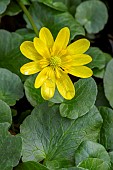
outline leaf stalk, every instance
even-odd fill
[[[32,16],[31,15],[21,0],[16,0],[19,5],[27,17],[30,23],[31,24],[34,31],[37,36],[39,35],[39,33],[34,21],[33,20]]]

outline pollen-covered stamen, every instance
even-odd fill
[[[54,56],[50,58],[50,63],[49,61],[50,66],[55,67],[53,68],[57,67],[60,67],[61,63],[61,59],[59,57],[55,56]]]

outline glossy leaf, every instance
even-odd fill
[[[103,79],[105,71],[105,68],[101,69],[95,68],[93,70],[93,74],[95,77]]]
[[[99,169],[104,170],[110,170],[110,168],[103,160],[96,158],[89,158],[85,160],[79,164],[79,167],[82,167],[89,170],[101,170]]]
[[[106,59],[104,53],[97,47],[90,47],[88,51],[87,50],[87,54],[91,56],[92,58],[92,62],[88,64],[88,67],[93,68],[91,69],[96,68],[101,69],[105,67],[106,61]]]
[[[25,39],[23,40],[29,41],[33,41],[34,37],[36,37],[36,35],[33,30],[25,28],[21,28],[21,29],[16,30],[16,34],[17,33],[23,37]]]
[[[0,145],[0,169],[3,170],[12,170],[14,166],[16,166],[19,162],[21,156],[21,152],[22,144],[21,137],[17,136],[13,136],[8,132],[8,128],[7,123],[4,123],[0,124],[0,142],[1,140]]]
[[[106,164],[107,164],[109,168],[110,166],[110,158],[107,152],[104,147],[100,144],[95,142],[90,141],[86,141],[84,142],[80,145],[75,153],[75,161],[76,165],[81,164],[81,162],[86,160],[87,164],[88,162],[88,158],[97,158],[103,161],[105,165]],[[94,159],[95,164],[94,165],[96,168],[96,162]],[[87,167],[88,166],[84,167],[87,168]],[[89,162],[90,164],[90,159]],[[98,161],[97,162],[98,164]]]
[[[111,169],[109,170],[112,170],[113,168],[113,151],[112,151],[110,152],[109,153],[109,154],[111,162]]]
[[[20,35],[16,33],[11,33],[5,30],[0,30],[0,67],[5,68],[6,68],[14,73],[15,73],[21,77],[23,79],[25,79],[25,76],[20,73],[20,68],[21,66],[29,61],[27,58],[23,57],[23,56],[20,51],[19,48],[20,45],[23,40],[23,37]]]
[[[0,15],[6,10],[7,6],[10,2],[10,0],[0,0]]]
[[[34,109],[30,116],[26,118],[21,126],[21,136],[23,140],[23,144],[22,153],[23,157],[22,158],[24,162],[27,161],[34,161],[39,162],[45,159],[45,161],[60,160],[67,160],[73,167],[74,155],[75,151],[78,147],[82,141],[89,140],[97,141],[99,133],[102,122],[102,119],[96,107],[92,107],[92,109],[84,116],[76,120],[71,120],[60,116],[58,106],[50,107],[48,107],[47,103],[43,103],[45,104],[40,105]]]
[[[54,9],[61,11],[67,11],[67,8],[65,4],[65,0],[60,0],[62,1],[56,0],[52,1],[54,0],[32,0],[30,1],[35,1],[40,2]]]
[[[50,170],[47,168],[43,165],[39,163],[31,161],[27,161],[29,162],[20,163],[15,169],[16,170]]]
[[[0,100],[0,124],[3,123],[7,122],[7,124],[8,122],[10,126],[12,122],[11,108],[10,110],[10,108],[4,101]]]
[[[86,53],[90,55],[92,58],[92,62],[87,65],[89,67],[92,69],[93,69],[93,74],[95,77],[102,78],[104,77],[105,69],[105,68],[107,64],[112,58],[112,56],[110,54],[102,52],[98,47],[90,47],[88,51]]]
[[[6,102],[8,105],[13,106],[16,102],[16,100],[18,100],[23,97],[24,93],[23,95],[23,85],[20,78],[15,74],[6,69],[0,68],[0,82],[1,80],[0,85],[0,99]]]
[[[34,3],[30,6],[29,11],[33,18],[35,22],[38,29],[39,29],[44,26],[45,26],[51,30],[51,31],[55,38],[57,34],[61,28],[66,26],[70,28],[71,34],[71,39],[72,39],[77,35],[85,35],[84,29],[83,28],[73,17],[70,13],[66,12],[60,12],[52,9],[42,4],[36,3],[36,2]],[[25,19],[27,23],[27,27],[31,29],[32,29],[32,27],[29,22],[27,18],[25,16]],[[37,11],[38,8],[38,13]],[[38,21],[37,19],[38,17]]]
[[[13,16],[16,15],[22,11],[18,4],[14,1],[11,1],[6,10],[4,14],[5,15]]]
[[[105,146],[106,149],[109,150],[113,150],[113,132],[112,134],[113,128],[113,110],[109,108],[105,107],[99,107],[99,110],[102,116],[103,120],[103,122],[100,135],[100,143]]]
[[[63,168],[59,170],[87,170],[89,169],[85,169],[80,167],[72,167],[68,168]]]
[[[57,159],[58,160],[46,161],[46,163],[45,163],[48,169],[51,170],[56,170],[61,169],[59,170],[64,169],[66,168],[67,170],[70,166],[71,168],[71,162],[69,160]],[[62,167],[63,167],[63,168],[62,169]]]
[[[77,119],[77,118],[82,116],[87,113],[94,104],[96,99],[97,91],[96,83],[95,82],[92,78],[87,78],[89,79],[81,79],[75,83],[75,96],[72,100],[68,101],[63,101],[65,102],[61,103],[60,108],[60,112],[61,116],[66,117],[73,119]]]
[[[109,102],[112,107],[113,107],[113,94],[112,96],[113,92],[113,58],[108,64],[106,68],[105,74],[104,77],[104,87],[105,95]]]
[[[55,94],[54,95],[49,101],[53,102],[54,103],[62,103],[65,99],[64,100],[63,96],[61,96],[58,90],[57,91],[57,87],[55,90]]]
[[[80,24],[84,26],[88,33],[97,33],[104,28],[105,24],[107,23],[108,17],[108,12],[106,7],[104,3],[100,1],[95,0],[97,1],[92,0],[94,1],[87,1],[83,2],[77,7],[75,16],[77,20]]]
[[[102,106],[110,107],[109,103],[105,96],[103,85],[102,83],[98,84],[97,88],[98,86],[98,92],[95,104],[97,107]]]
[[[1,50],[0,57],[0,62],[3,58],[1,57],[6,57],[9,52],[15,48],[19,47],[19,46],[21,43],[23,39],[22,36],[18,35],[20,34],[15,33],[11,33],[5,30],[1,29],[0,32],[0,52]]]
[[[35,107],[36,106],[39,104],[43,103],[45,100],[43,99],[41,95],[41,91],[39,87],[37,90],[34,86],[35,80],[37,75],[32,75],[34,76],[31,76],[26,80],[24,85],[25,91],[26,96],[31,105]]]

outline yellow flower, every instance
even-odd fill
[[[64,98],[69,100],[73,98],[75,94],[75,89],[73,84],[71,80],[68,75],[68,73],[81,78],[87,78],[91,76],[92,76],[92,70],[86,66],[82,66],[92,61],[92,58],[88,55],[83,53],[87,51],[90,45],[90,42],[86,39],[81,39],[74,42],[68,46],[67,47],[69,40],[70,36],[70,32],[68,28],[66,27],[62,28],[59,32],[55,40],[55,42],[51,33],[48,28],[42,27],[39,33],[39,38],[35,37],[33,41],[34,42],[28,41],[26,41],[21,44],[20,49],[23,55],[32,60],[32,61],[28,63],[23,65],[20,70],[22,74],[27,75],[35,74],[36,73],[40,72],[36,78],[35,83],[35,88],[40,88],[41,86],[41,94],[44,99],[47,100],[53,97],[55,92],[55,88],[56,86],[59,92]]]

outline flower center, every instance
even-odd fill
[[[55,56],[54,56],[50,58],[50,66],[54,67],[54,68],[61,65],[61,59],[59,57]]]

